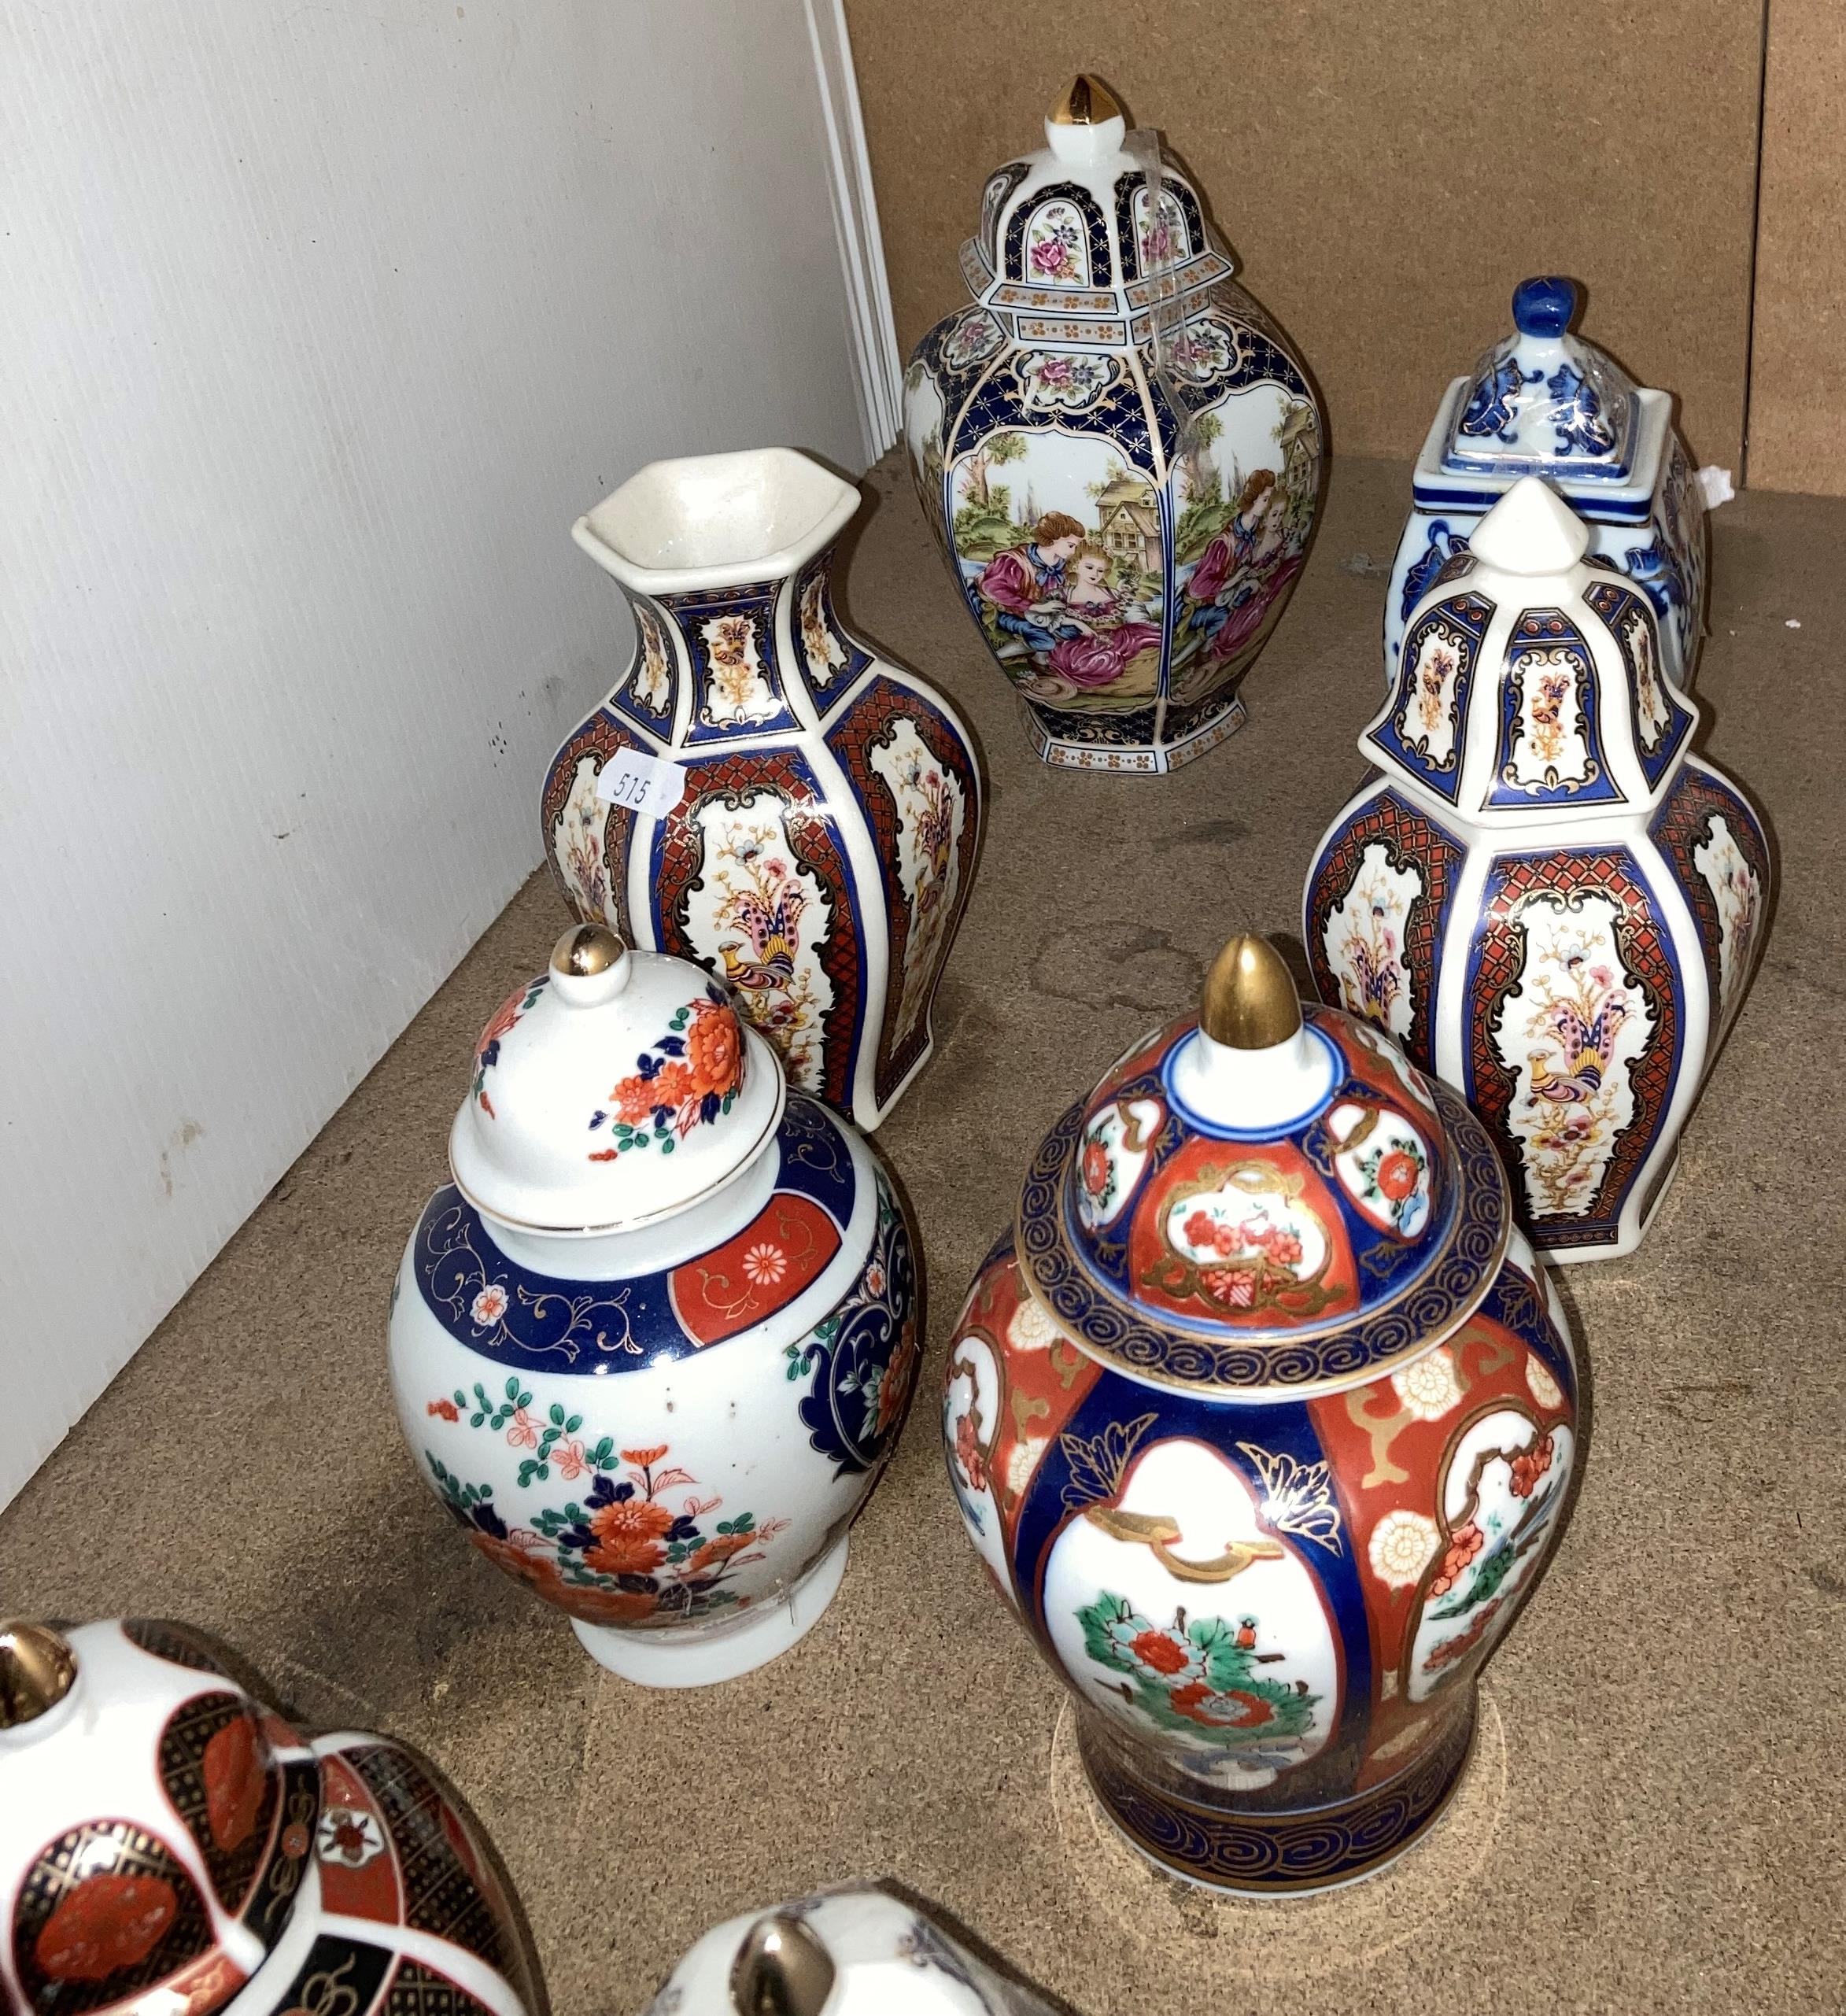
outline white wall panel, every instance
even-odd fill
[[[54,8],[0,0],[0,870],[5,888],[0,1202],[6,1288],[0,1340],[0,1502],[16,1490],[440,982],[539,858],[536,801],[546,759],[628,648],[619,598],[569,541],[570,520],[643,461],[665,454],[787,441],[857,467],[862,438],[820,100],[802,0],[92,0]]]

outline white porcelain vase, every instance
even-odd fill
[[[393,1294],[389,1361],[400,1422],[420,1472],[481,1555],[570,1618],[583,1646],[609,1669],[646,1686],[703,1685],[746,1672],[795,1644],[825,1611],[844,1573],[850,1527],[881,1470],[907,1411],[917,1350],[914,1246],[902,1204],[863,1137],[819,1102],[789,1091],[772,1045],[740,1021],[724,989],[687,961],[627,949],[604,926],[579,925],[561,939],[548,972],[516,990],[485,1028],[449,1144],[452,1183],[433,1197],[408,1244]]]
[[[575,524],[574,539],[620,585],[633,614],[637,642],[630,666],[556,755],[544,787],[541,819],[545,849],[566,899],[581,920],[611,925],[630,944],[696,959],[723,980],[781,1057],[791,1083],[871,1128],[890,1110],[931,1054],[932,1002],[973,883],[981,828],[983,793],[973,744],[954,709],[917,674],[883,656],[841,622],[833,590],[834,543],[859,508],[859,492],[805,456],[781,449],[660,462],[645,467]]]
[[[1516,1206],[1536,1247],[1563,1261],[1619,1256],[1633,1251],[1659,1206],[1676,1164],[1679,1136],[1758,957],[1772,877],[1768,843],[1760,818],[1736,785],[1691,749],[1697,712],[1668,674],[1654,606],[1636,584],[1590,552],[1590,531],[1545,482],[1531,476],[1510,489],[1412,609],[1392,692],[1359,744],[1375,772],[1320,841],[1306,881],[1303,934],[1321,996],[1372,1021],[1465,1096],[1492,1132],[1510,1170]]]

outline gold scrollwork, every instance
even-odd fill
[[[1197,1584],[1217,1584],[1228,1582],[1260,1560],[1285,1560],[1287,1550],[1277,1542],[1261,1538],[1229,1542],[1217,1556],[1205,1561],[1188,1560],[1172,1552],[1172,1546],[1183,1537],[1180,1526],[1169,1516],[1138,1513],[1103,1505],[1091,1505],[1084,1516],[1110,1538],[1131,1544],[1145,1544],[1168,1571],[1181,1581]]]

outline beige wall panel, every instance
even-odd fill
[[[1846,495],[1846,6],[1839,0],[1771,0],[1764,99],[1761,201],[1748,421],[1748,478],[1755,487]]]
[[[1642,381],[1674,389],[1696,456],[1737,466],[1743,431],[1762,27],[1756,0],[1556,0],[1524,15],[1479,0],[1067,0],[1055,7],[1014,0],[848,0],[847,7],[903,349],[963,296],[954,255],[975,224],[984,175],[1012,155],[1041,144],[1043,113],[1076,69],[1095,70],[1124,98],[1132,119],[1159,127],[1195,174],[1250,288],[1302,345],[1330,404],[1335,452],[1409,454],[1420,445],[1442,386],[1509,325],[1512,286],[1526,273],[1561,271],[1588,286],[1588,329]]]

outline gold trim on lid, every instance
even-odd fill
[[[1102,80],[1088,73],[1080,73],[1049,113],[1050,123],[1062,125],[1095,125],[1124,115],[1121,105]]]
[[[811,1932],[790,1914],[772,1911],[751,1926],[734,1962],[729,1984],[732,2003],[739,2016],[820,2016],[834,1984],[836,1970],[831,1958]]]
[[[72,1649],[61,1635],[46,1626],[20,1620],[0,1621],[0,1730],[18,1727],[42,1716],[65,1697],[77,1677],[77,1664]]]
[[[554,947],[550,964],[559,973],[586,977],[601,973],[613,966],[626,950],[621,939],[604,925],[581,924],[563,934]]]
[[[1291,1038],[1303,1027],[1298,992],[1286,965],[1268,940],[1253,935],[1241,935],[1229,940],[1216,958],[1206,977],[1202,995],[1199,1025],[1205,1036],[1228,1047],[1248,1050],[1270,1048]]]

